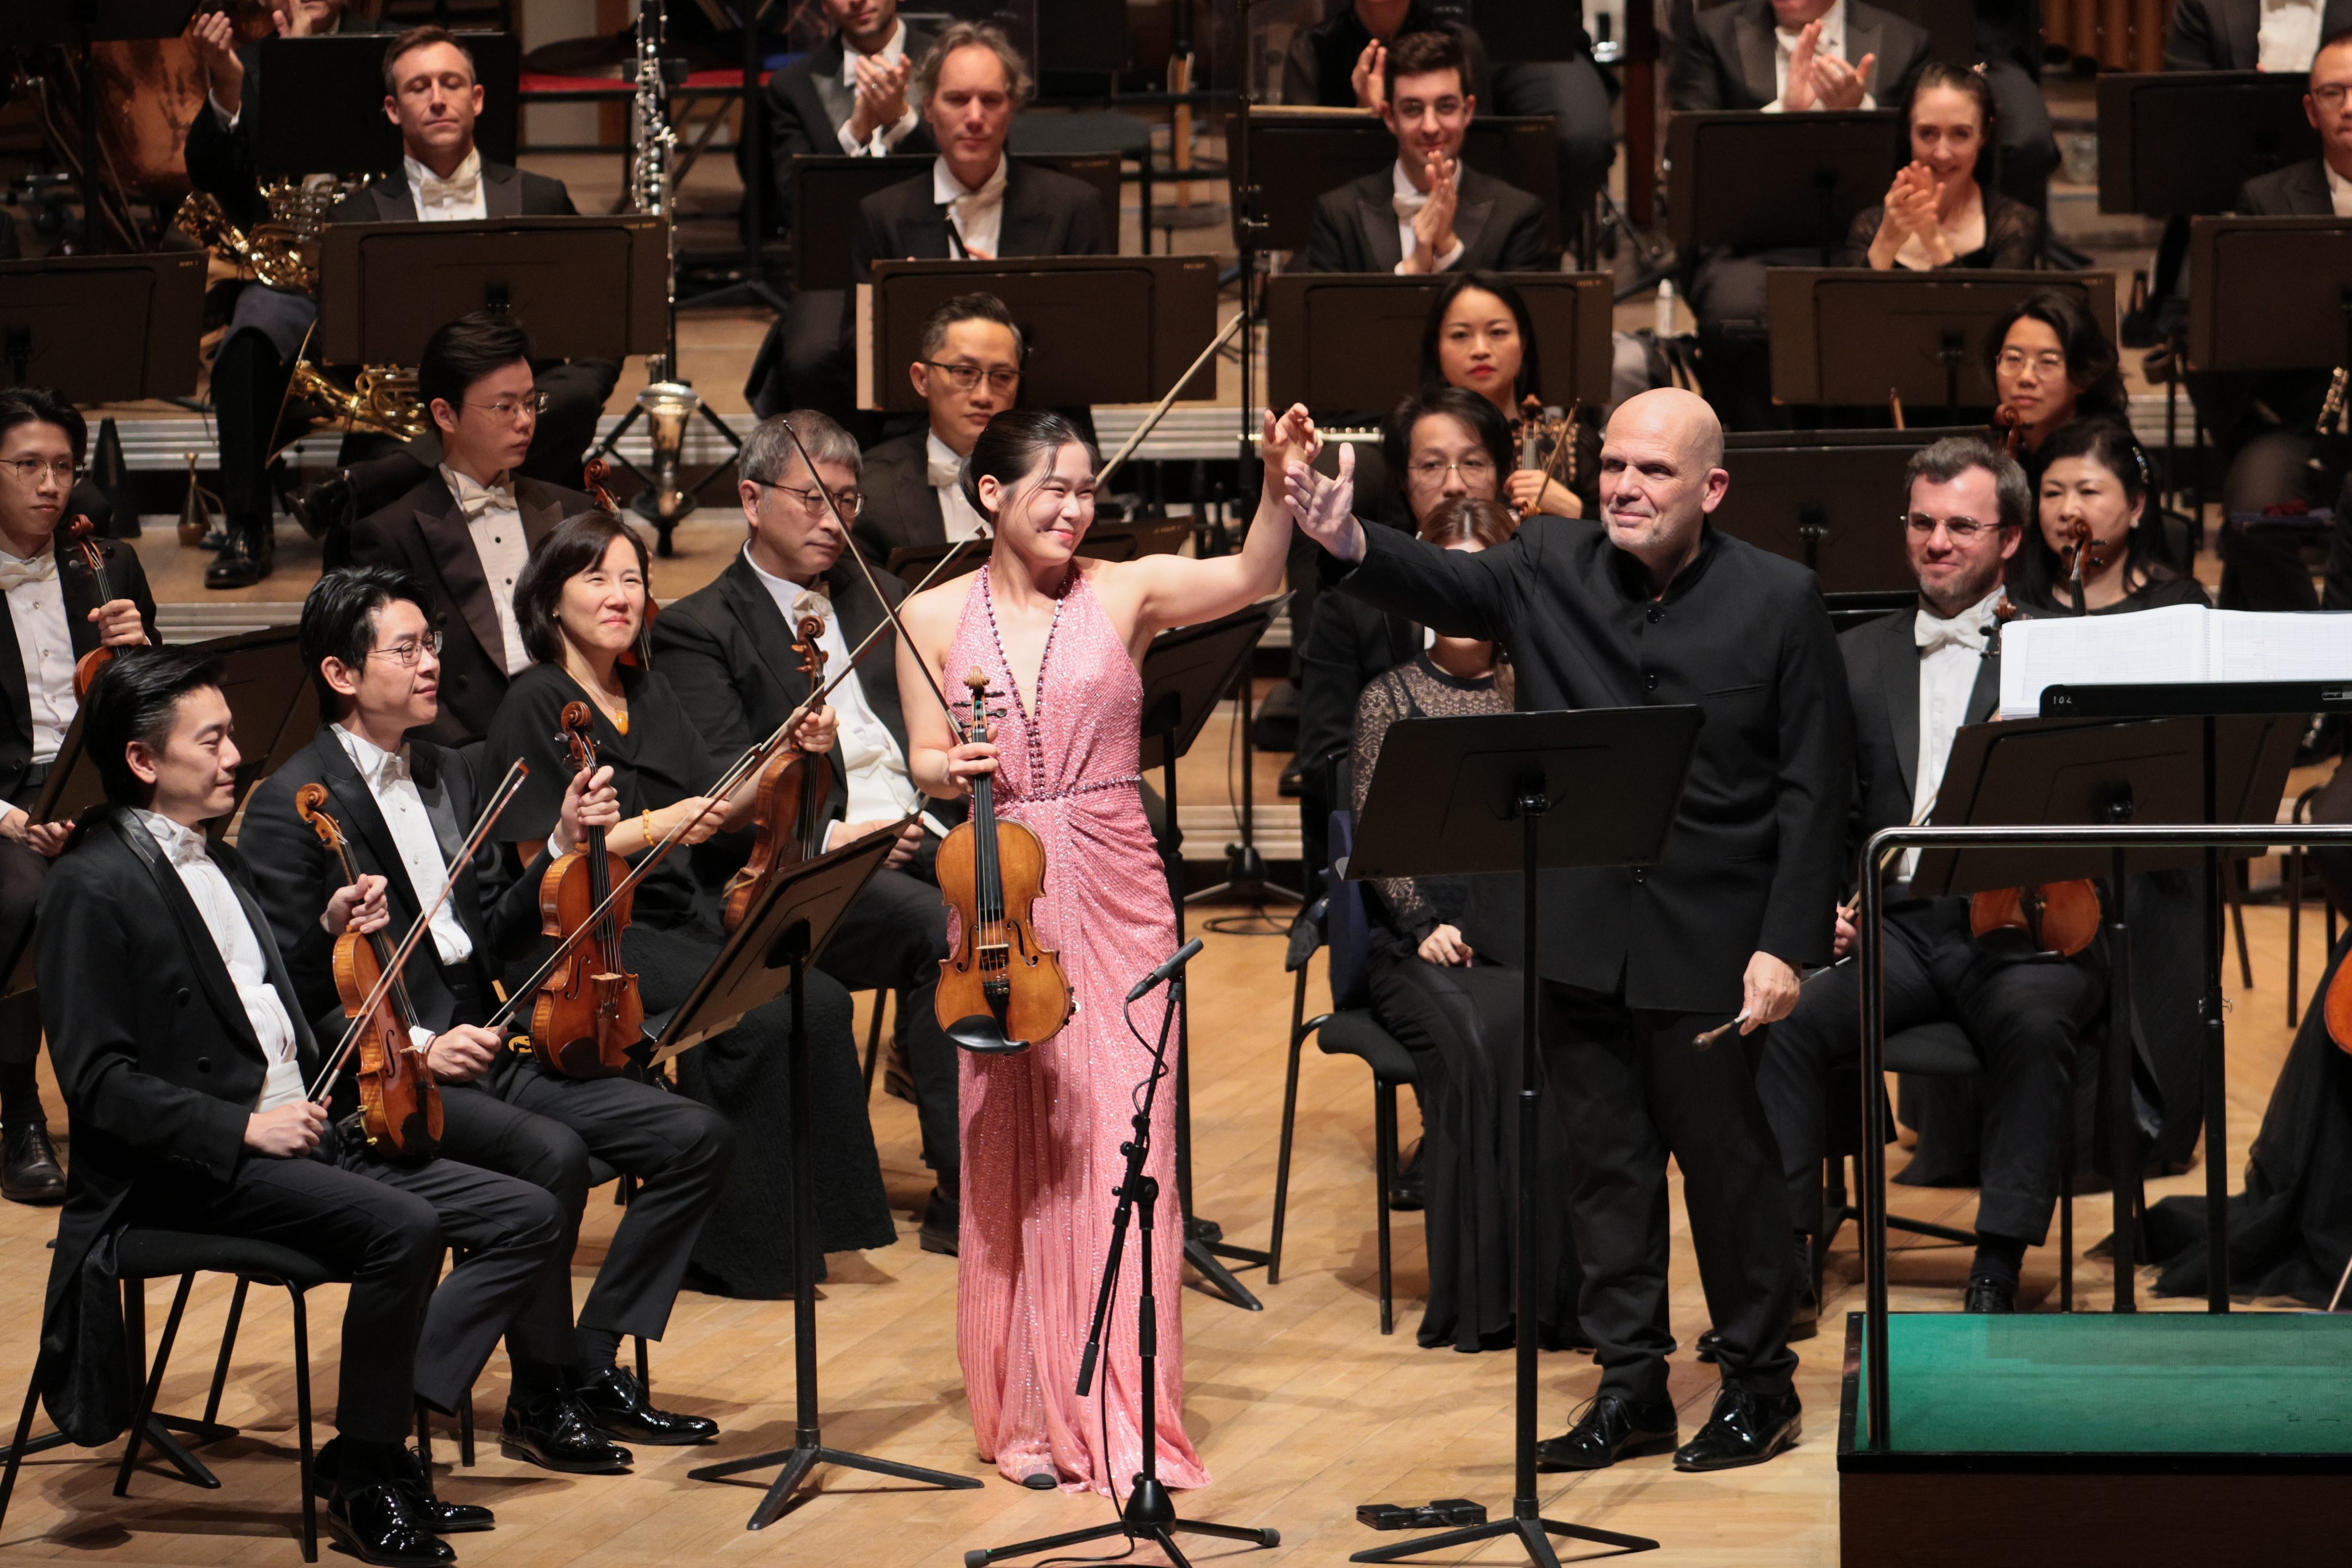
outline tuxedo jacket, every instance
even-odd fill
[[[352,558],[354,564],[387,564],[413,574],[433,596],[424,607],[443,631],[439,716],[422,736],[445,746],[459,745],[484,736],[508,687],[503,659],[504,644],[494,600],[461,507],[436,469],[393,504],[362,520],[352,531]],[[587,495],[523,477],[513,480],[519,513],[530,545],[536,547],[564,518],[596,508]]]
[[[16,795],[31,762],[34,739],[27,676],[15,641],[13,620],[5,597],[0,595],[0,800]],[[61,538],[54,541],[68,628],[76,659],[100,645],[99,627],[87,618],[101,601],[99,586],[78,548]],[[113,597],[130,599],[137,607],[150,643],[158,643],[155,605],[136,551],[111,541],[96,541],[104,559]]]
[[[1365,527],[1366,554],[1352,566],[1324,557],[1324,582],[1391,614],[1415,618],[1444,635],[1500,641],[1511,657],[1520,711],[1696,704],[1704,717],[1662,858],[1654,867],[1543,872],[1542,948],[1533,958],[1544,978],[1621,998],[1632,1009],[1727,1013],[1739,1007],[1746,963],[1760,949],[1797,966],[1827,962],[1853,781],[1851,716],[1842,688],[1834,636],[1811,571],[1706,527],[1697,557],[1654,600],[1645,571],[1593,521],[1534,518],[1508,542],[1476,554],[1447,551],[1385,527]],[[1503,962],[1518,962],[1512,920],[1471,939]]]
[[[330,795],[322,809],[341,826],[354,870],[387,879],[388,936],[396,942],[439,889],[415,887],[381,810],[332,726],[329,726],[255,791],[240,826],[238,846],[313,1031],[320,1037],[340,1037],[345,1018],[331,971],[334,940],[320,927],[319,914],[344,881],[340,860],[299,815],[295,796],[305,784],[322,784]],[[550,858],[544,848],[520,879],[506,880],[495,848],[488,846],[462,868],[449,902],[474,950],[463,965],[477,999],[488,1001],[506,963],[526,952],[541,935],[537,890]],[[481,807],[483,793],[464,753],[412,739],[410,768],[446,861],[453,861]],[[438,1033],[457,1023],[479,1023],[487,1012],[462,1013],[446,968],[428,935],[403,973],[418,1023]]]
[[[130,1423],[129,1361],[111,1241],[135,1183],[201,1176],[226,1183],[243,1159],[246,1123],[264,1088],[268,1064],[204,918],[160,847],[129,813],[107,805],[85,816],[72,845],[47,871],[37,911],[36,952],[43,1026],[74,1131],[71,1175],[49,1272],[42,1332],[42,1396],[58,1426],[84,1447],[107,1442]],[[320,1058],[302,1008],[238,852],[216,841],[208,849],[237,894],[293,1026],[304,1082],[315,1079]]]
[[[1670,72],[1669,100],[1673,110],[1760,110],[1778,98],[1773,14],[1769,0],[1738,0],[1699,11]],[[1877,56],[1865,87],[1881,110],[1902,110],[1906,104],[1916,78],[1929,58],[1932,39],[1925,30],[1900,16],[1854,0],[1846,0],[1844,59],[1857,66],[1866,54]]]
[[[1919,654],[1915,637],[1916,611],[1906,608],[1853,627],[1839,637],[1853,715],[1856,789],[1848,847],[1849,866],[1874,832],[1910,824],[1916,795],[1920,715]],[[1963,724],[1981,723],[1992,718],[1999,697],[2000,667],[1997,638],[1981,661],[1964,711]]]
[[[2234,207],[2240,216],[2333,217],[2333,199],[2324,160],[2313,159],[2284,167],[2244,183]]]
[[[1116,254],[1118,237],[1107,228],[1096,188],[1070,175],[1011,158],[1009,162],[999,239],[999,256],[1007,258]],[[946,207],[933,200],[933,173],[929,171],[877,192],[862,201],[853,247],[853,278],[870,282],[872,263],[891,258],[947,259],[952,257]]]
[[[2167,70],[2251,70],[2258,68],[2261,0],[2176,0],[2165,31],[2164,56]],[[2323,39],[2352,26],[2352,0],[2325,0],[2320,35]]]
[[[779,202],[777,227],[789,229],[792,212],[792,161],[794,156],[844,154],[838,131],[854,111],[854,93],[842,82],[845,45],[837,31],[809,56],[772,75],[768,82],[766,109],[773,187]],[[892,151],[899,153],[926,154],[937,153],[936,138],[919,113],[919,100],[909,81],[908,102],[919,111],[916,125]],[[933,35],[908,23],[906,45],[908,58],[919,60],[931,44]]]
[[[928,426],[874,445],[865,455],[860,484],[866,500],[853,528],[853,538],[877,565],[885,565],[896,549],[945,542],[946,533],[943,510],[929,475],[928,431]]]
[[[563,182],[486,160],[481,164],[486,218],[578,215]],[[338,203],[330,216],[333,223],[415,222],[419,216],[404,170],[376,176]]]
[[[1297,269],[1310,272],[1391,273],[1404,257],[1393,197],[1393,172],[1385,168],[1323,195],[1318,201],[1309,239]],[[1465,252],[1452,270],[1531,271],[1546,268],[1542,202],[1529,194],[1465,165],[1461,168],[1454,228]]]

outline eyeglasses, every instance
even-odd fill
[[[501,421],[511,422],[526,413],[534,417],[545,412],[550,401],[549,395],[544,392],[534,391],[520,400],[503,398],[488,403],[466,403],[465,406],[486,410]]]
[[[758,481],[753,481],[795,499],[805,512],[812,517],[830,516],[824,491]],[[854,489],[833,493],[833,500],[844,517],[855,518],[861,512],[864,496]]]
[[[1983,536],[1998,532],[2004,525],[1997,521],[1983,521],[1964,518],[1937,518],[1912,511],[1905,516],[1904,521],[1908,533],[1924,539],[1933,534],[1940,526],[1954,542],[1965,544]]]
[[[1998,354],[1996,363],[2000,369],[2013,374],[2022,370],[2030,363],[2034,370],[2045,376],[2053,376],[2063,372],[2065,365],[2064,356],[2058,352],[2045,351],[2030,354],[2021,349],[2004,348]]]
[[[1452,460],[1437,458],[1425,458],[1409,465],[1409,472],[1413,483],[1425,486],[1443,485],[1449,471],[1458,471],[1465,483],[1475,483],[1492,479],[1497,470],[1491,458],[1483,454],[1472,454],[1458,459]]]
[[[444,634],[436,627],[416,637],[408,638],[388,647],[370,649],[371,654],[383,657],[402,668],[414,668],[426,652],[437,657],[443,647]]]
[[[5,460],[5,466],[14,470],[18,480],[28,487],[37,486],[45,472],[53,477],[62,485],[70,486],[78,480],[84,471],[82,467],[69,459],[52,461],[36,457]]]
[[[2322,106],[2331,110],[2341,109],[2348,96],[2352,96],[2352,86],[2338,82],[2330,82],[2310,89],[2310,96]]]
[[[926,361],[919,363],[944,373],[958,389],[968,392],[974,389],[984,375],[992,391],[1009,394],[1018,386],[1022,376],[1019,370],[1003,366],[982,367],[968,363],[950,363]]]

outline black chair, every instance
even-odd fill
[[[1267,1274],[1269,1285],[1279,1281],[1301,1053],[1309,1035],[1325,1054],[1360,1058],[1373,1073],[1376,1197],[1381,1333],[1393,1331],[1392,1279],[1390,1194],[1399,1166],[1397,1090],[1418,1078],[1411,1052],[1379,1024],[1369,1008],[1366,921],[1360,889],[1339,874],[1352,844],[1352,813],[1332,813],[1330,844],[1339,858],[1328,880],[1330,889],[1295,921],[1285,966],[1296,976]],[[1335,1010],[1309,1019],[1304,1014],[1307,971],[1314,952],[1328,943],[1331,949],[1330,979]]]
[[[873,1091],[879,1058],[879,1045],[886,1014],[894,994],[887,988],[877,987],[874,993],[874,1002],[863,1067],[865,1091],[869,1101]],[[904,999],[901,995],[898,1003],[903,1011]]]
[[[305,1563],[317,1561],[317,1516],[312,1487],[313,1447],[306,1292],[347,1279],[310,1256],[269,1242],[133,1226],[120,1233],[117,1247],[135,1412],[112,1491],[124,1497],[142,1446],[152,1443],[188,1481],[213,1490],[221,1483],[171,1432],[185,1431],[202,1444],[235,1436],[236,1430],[215,1422],[248,1286],[257,1283],[287,1289],[292,1305],[303,1553]],[[236,1280],[203,1418],[194,1419],[160,1414],[154,1408],[196,1273],[231,1273]],[[0,1521],[4,1520],[22,1458],[69,1441],[58,1432],[28,1440],[43,1366],[37,1358],[0,1484]],[[180,1280],[151,1367],[146,1366],[144,1288],[149,1279],[174,1276]]]

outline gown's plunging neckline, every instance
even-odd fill
[[[993,609],[992,579],[990,564],[980,568],[982,605],[988,619],[991,637],[1007,678],[1010,694],[1025,731],[1034,736],[1042,709],[1043,685],[1061,621],[1063,609],[1083,579],[1074,564],[1060,593],[1055,595],[1054,611],[1041,656],[1031,700],[1024,700],[1019,686],[1018,674],[1013,668],[1002,640],[1001,630]]]

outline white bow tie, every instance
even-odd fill
[[[151,833],[171,863],[176,867],[194,864],[206,858],[205,839],[202,832],[164,819],[148,823]]]
[[[1392,193],[1392,207],[1399,217],[1409,221],[1415,217],[1430,200],[1429,193],[1415,190],[1410,193]]]
[[[477,163],[469,172],[462,173],[447,180],[427,174],[419,181],[419,197],[425,206],[436,206],[470,205],[477,200],[479,190],[479,167]]]
[[[26,584],[52,580],[58,576],[57,560],[53,552],[46,552],[30,559],[19,559],[0,553],[0,593],[7,592]]]
[[[825,614],[831,611],[829,589],[821,584],[797,588],[793,602],[794,614]]]
[[[493,510],[513,512],[518,509],[512,488],[503,485],[482,487],[461,478],[457,489],[457,499],[464,517],[469,521],[478,519]]]
[[[961,485],[963,460],[951,455],[945,459],[933,456],[927,456],[927,476],[929,485],[934,489]]]
[[[1961,617],[1948,619],[1935,616],[1922,607],[1915,615],[1915,645],[1924,653],[1932,653],[1946,647],[1963,647],[1980,654],[1988,650],[1988,627],[1981,622]]]

